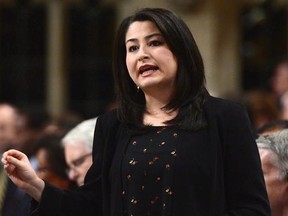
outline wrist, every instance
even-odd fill
[[[45,183],[41,178],[37,177],[36,179],[29,184],[28,185],[26,189],[25,188],[26,193],[30,195],[32,198],[38,202],[39,202],[42,196],[43,190],[44,192],[45,184]]]

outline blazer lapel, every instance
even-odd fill
[[[115,140],[116,144],[115,152],[113,156],[111,157],[113,158],[111,167],[109,173],[109,178],[111,185],[111,215],[122,215],[122,201],[121,203],[122,197],[122,188],[121,173],[122,167],[121,169],[123,156],[124,155],[131,136],[126,128],[127,127],[121,126],[123,127],[119,127],[119,130],[117,136],[117,140]]]

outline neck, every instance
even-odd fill
[[[163,108],[161,108],[165,105],[161,103],[158,103],[154,104],[147,104],[150,106],[146,106],[146,111],[144,114],[144,124],[156,126],[164,126],[167,124],[163,123],[172,119],[177,115],[178,111],[176,110],[163,110]]]
[[[171,98],[170,96],[164,95],[149,95],[145,94],[146,106],[146,111],[149,112],[159,112],[160,110],[164,111],[163,110],[162,108],[168,104],[170,102]]]
[[[146,111],[144,114],[144,124],[147,124],[155,126],[162,126],[166,124],[164,122],[172,119],[177,115],[177,111],[173,110],[164,110],[163,107],[164,107],[171,101],[172,95],[172,91],[170,91],[166,89],[166,91],[157,90],[157,91],[144,92],[145,96],[146,104]]]
[[[169,103],[173,97],[174,96],[174,92],[173,87],[166,89],[168,88],[162,88],[159,86],[155,86],[157,87],[147,89],[143,89],[143,92],[145,96],[146,104],[147,105],[152,104],[161,105],[161,107],[162,107]]]

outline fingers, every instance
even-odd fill
[[[5,152],[4,152],[3,156],[5,160],[8,156],[10,156],[16,158],[19,160],[21,160],[27,158],[27,156],[23,153],[17,150],[13,149],[9,150]]]
[[[6,157],[4,157],[4,154],[1,159],[2,164],[5,166],[7,163]]]
[[[10,165],[4,165],[4,168],[9,176],[13,173],[16,167],[15,166],[11,164],[12,165],[8,164]]]
[[[24,166],[25,163],[29,163],[29,161],[26,155],[23,153],[19,151],[15,150],[12,149],[5,152],[4,153],[2,157],[1,161],[3,164],[5,169],[9,172],[13,171],[16,168],[14,167],[19,167]]]
[[[9,163],[8,157],[9,157],[11,156],[6,156],[8,155],[4,153],[2,157],[1,162],[3,163],[4,167],[4,168],[9,176],[15,169],[16,168],[13,164]]]

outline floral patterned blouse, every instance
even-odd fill
[[[132,216],[149,215],[153,216],[172,215],[173,186],[173,176],[175,164],[177,140],[177,130],[171,126],[161,126],[157,127],[151,127],[151,130],[147,133],[132,137],[125,153],[122,164],[122,177],[123,215]]]

